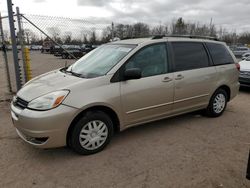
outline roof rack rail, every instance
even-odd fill
[[[151,38],[154,39],[161,39],[165,37],[179,37],[183,38],[198,39],[205,39],[218,41],[220,40],[216,37],[207,36],[193,35],[177,35],[173,34],[175,35],[156,35]]]
[[[156,35],[151,38],[153,39],[161,39],[167,36],[165,35]]]

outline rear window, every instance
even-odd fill
[[[211,54],[214,65],[218,65],[229,64],[234,63],[234,61],[231,55],[225,46],[221,44],[213,43],[206,43],[207,46],[210,53]]]
[[[194,42],[173,42],[172,45],[174,54],[175,64],[175,71],[182,71],[187,70],[201,68],[210,66],[209,65],[209,60],[205,49],[202,43]]]

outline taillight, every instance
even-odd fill
[[[237,63],[235,64],[238,71],[240,71],[240,65],[241,64]]]

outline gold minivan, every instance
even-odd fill
[[[67,145],[75,151],[81,154],[92,154],[102,150],[110,141],[114,133],[133,126],[202,109],[211,117],[218,117],[223,113],[228,102],[237,95],[239,87],[238,79],[239,73],[239,67],[233,54],[225,44],[214,40],[177,37],[157,37],[151,38],[124,40],[109,43],[101,46],[87,54],[71,66],[49,72],[37,77],[25,84],[13,99],[11,106],[11,115],[18,135],[29,144],[42,148],[58,147]]]

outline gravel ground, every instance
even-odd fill
[[[22,141],[17,135],[12,124],[10,117],[9,102],[0,102],[0,187],[121,187],[180,187],[201,188],[199,187],[218,188],[222,187],[231,188],[239,188],[250,187],[250,182],[245,179],[247,160],[250,143],[249,125],[250,119],[250,89],[241,89],[240,93],[234,100],[229,103],[226,111],[220,118],[208,118],[195,113],[188,114],[131,128],[114,136],[113,140],[104,151],[90,156],[79,156],[67,148],[62,148],[45,150],[33,148]],[[50,55],[40,54],[32,54],[42,58],[32,59],[33,74],[36,75],[58,67],[64,65],[63,61]],[[56,62],[53,65],[49,60]]]

